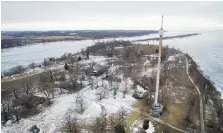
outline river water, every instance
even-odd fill
[[[163,41],[164,45],[168,45],[171,47],[177,48],[184,52],[189,54],[198,64],[205,75],[209,76],[211,80],[215,83],[216,87],[223,93],[223,52],[223,37],[223,31],[211,31],[209,32],[202,32],[201,35],[184,38],[179,39],[165,40]],[[92,45],[98,41],[109,41],[115,39],[113,38],[111,39],[91,40],[69,41],[54,42],[40,43],[19,47],[3,49],[1,53],[1,71],[9,70],[8,69],[17,65],[27,65],[33,62],[42,62],[44,58],[53,57],[58,57],[66,53],[75,53],[81,50],[81,48],[85,48]],[[156,34],[149,35],[140,36],[132,37],[124,37],[114,38],[117,40],[133,40],[150,38],[159,36]],[[186,32],[167,32],[164,36],[178,35],[182,34],[186,34]],[[156,41],[150,41],[150,43],[159,43]],[[139,43],[149,43],[147,41]]]

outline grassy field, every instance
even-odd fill
[[[4,97],[8,97],[8,96],[13,94],[13,90],[15,89],[18,93],[23,90],[21,90],[21,85],[24,83],[31,83],[38,82],[40,78],[41,75],[50,76],[50,73],[48,72],[43,72],[35,74],[34,74],[30,76],[24,75],[26,74],[20,75],[19,74],[16,80],[1,82],[1,96]]]

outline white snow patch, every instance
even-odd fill
[[[154,133],[155,129],[153,124],[150,122],[149,123],[149,128],[144,132],[149,133]]]
[[[176,56],[169,56],[168,61],[175,61],[176,60]]]
[[[143,76],[150,77],[152,73],[153,70],[157,70],[154,68],[144,68],[141,74],[142,76],[143,78]]]

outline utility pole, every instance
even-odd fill
[[[160,35],[159,44],[159,53],[158,60],[157,71],[156,86],[155,96],[155,100],[152,106],[153,114],[155,116],[160,116],[161,112],[162,114],[163,109],[163,105],[162,105],[159,103],[158,102],[159,84],[160,82],[159,83],[160,79],[160,66],[161,62],[162,48],[162,38],[164,34],[163,25],[163,17],[162,15],[161,27],[159,31],[159,37]]]

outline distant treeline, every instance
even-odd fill
[[[183,35],[171,36],[167,36],[163,37],[164,40],[167,39],[182,38],[191,36],[200,35],[200,33],[195,33],[193,34],[187,34]],[[158,40],[161,38],[157,37],[156,38],[152,38],[144,39],[135,40],[135,42],[138,41],[145,41],[154,40]]]
[[[92,53],[93,53],[97,52],[101,50],[114,49],[114,47],[125,47],[130,46],[133,44],[129,41],[125,41],[121,40],[120,41],[114,40],[112,41],[98,42],[94,43],[96,44],[88,47],[87,46],[87,50],[88,50]]]
[[[69,41],[76,40],[80,40],[82,39],[71,38],[67,39],[69,38],[56,39],[58,40],[54,39],[31,39],[15,38],[5,38],[1,39],[1,49],[10,48],[12,47],[23,46],[30,44],[39,43],[51,42],[62,41]]]
[[[22,46],[35,43],[49,42],[56,41],[75,40],[79,40],[77,39],[71,39],[73,38],[66,39],[61,38],[60,40],[50,39],[32,39],[32,38],[44,36],[76,36],[84,38],[97,39],[108,38],[123,37],[127,37],[145,35],[158,33],[158,31],[152,30],[74,30],[72,31],[10,31],[6,32],[6,31],[1,32],[2,37],[1,40],[1,47],[2,49],[7,48],[19,46]]]
[[[57,30],[53,31],[2,31],[1,34],[3,36],[19,37],[34,36],[63,36],[74,35],[78,35],[88,37],[100,38],[109,37],[127,36],[132,36],[148,34],[158,33],[158,31],[154,30]]]

